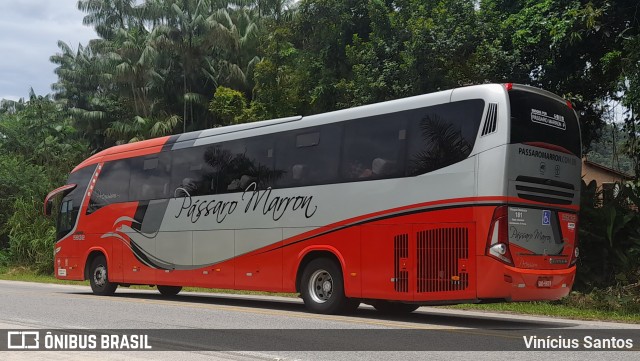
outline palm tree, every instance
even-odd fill
[[[61,52],[50,57],[51,62],[58,65],[54,70],[58,77],[58,81],[51,86],[54,91],[54,97],[69,108],[77,127],[83,130],[83,137],[88,140],[92,149],[99,149],[106,146],[104,132],[108,125],[105,110],[109,108],[105,106],[105,98],[109,96],[109,87],[110,75],[105,70],[103,59],[93,51],[92,45],[86,46],[79,45],[75,53],[70,46],[59,40],[58,45]]]
[[[136,0],[79,0],[77,4],[78,9],[84,12],[88,13],[83,19],[84,25],[93,25],[98,35],[105,39],[111,39],[118,29],[124,29],[129,27],[130,23],[136,19],[136,15],[137,9],[134,5]]]
[[[260,31],[258,23],[254,21],[255,17],[254,12],[243,8],[235,10],[220,9],[208,18],[214,25],[212,33],[216,40],[216,48],[220,56],[216,62],[209,61],[203,72],[218,85],[222,85],[240,90],[248,95],[253,87],[249,75],[260,60],[257,54],[257,50]]]
[[[168,135],[172,134],[176,126],[182,121],[178,115],[172,115],[162,112],[150,117],[144,117],[136,116],[129,120],[118,120],[111,123],[110,127],[106,130],[106,134],[114,139],[118,139],[117,143],[131,143],[146,139]]]
[[[164,1],[156,0],[148,2],[146,12],[147,16],[154,17],[149,20],[155,25],[152,31],[153,44],[157,49],[171,55],[164,57],[168,67],[174,71],[179,71],[179,81],[181,81],[182,97],[183,131],[187,130],[187,124],[195,125],[194,106],[198,105],[205,110],[208,98],[204,94],[210,94],[215,85],[203,83],[201,75],[206,56],[210,53],[213,43],[209,35],[214,25],[208,19],[208,14],[211,10],[212,4],[211,0],[180,0]]]
[[[153,83],[153,79],[161,76],[155,70],[155,64],[157,56],[157,50],[151,45],[150,38],[150,33],[143,27],[128,29],[118,29],[115,34],[108,57],[114,62],[112,64],[115,81],[122,84],[128,95],[132,98],[135,114],[146,117],[151,113],[149,96]]]

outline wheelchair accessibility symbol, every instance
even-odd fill
[[[543,210],[542,213],[542,225],[550,225],[551,211],[549,210]]]

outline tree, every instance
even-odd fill
[[[0,112],[0,252],[5,245],[24,250],[31,255],[40,254],[44,248],[38,247],[38,252],[34,251],[29,242],[39,242],[46,239],[52,228],[52,220],[42,221],[41,212],[42,201],[47,192],[64,182],[67,174],[77,163],[87,156],[87,143],[81,140],[75,129],[71,126],[72,122],[68,112],[64,108],[62,103],[53,100],[47,96],[37,96],[31,90],[29,100],[17,102],[19,106],[11,107],[12,111]],[[28,223],[35,217],[40,218],[37,222]],[[27,233],[18,231],[18,224],[21,230],[30,229]],[[20,219],[24,215],[28,215],[28,219]],[[46,254],[51,255],[50,246]],[[53,239],[49,239],[52,246]]]
[[[230,86],[240,90],[249,95],[253,87],[252,72],[260,59],[257,55],[258,42],[260,35],[260,29],[258,23],[254,21],[252,12],[242,8],[232,11],[225,9],[220,9],[210,16],[209,20],[214,24],[213,34],[218,40],[215,51],[220,55],[215,59],[207,59],[207,66],[204,70],[205,74],[218,85]]]
[[[241,92],[221,86],[219,86],[216,91],[212,100],[209,105],[209,109],[216,117],[220,125],[228,125],[238,123],[242,115],[246,110],[247,105],[246,100]]]

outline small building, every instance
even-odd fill
[[[617,192],[615,188],[615,183],[623,183],[634,180],[633,176],[627,173],[617,170],[608,167],[591,161],[590,162],[585,156],[582,161],[582,177],[586,184],[588,184],[593,180],[595,180],[597,185],[603,192],[603,201],[613,198]]]

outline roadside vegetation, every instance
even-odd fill
[[[42,201],[47,192],[63,184],[70,170],[84,158],[109,146],[188,131],[299,114],[307,115],[465,85],[492,82],[517,82],[540,87],[568,98],[580,113],[584,151],[594,150],[603,159],[620,156],[625,170],[636,175],[634,183],[620,186],[618,194],[604,202],[594,184],[584,184],[580,222],[580,257],[574,294],[559,303],[472,306],[526,312],[527,307],[545,310],[575,309],[606,315],[640,313],[640,182],[640,29],[637,0],[568,0],[556,1],[454,0],[431,1],[411,0],[308,0],[186,1],[80,0],[77,6],[86,13],[85,23],[94,26],[99,37],[75,48],[60,41],[58,53],[51,55],[58,77],[51,95],[30,94],[28,99],[0,102],[0,265],[3,278],[51,281],[55,220],[42,217]],[[615,127],[624,133],[612,151],[590,146],[612,128],[612,104],[623,104],[625,112]]]

